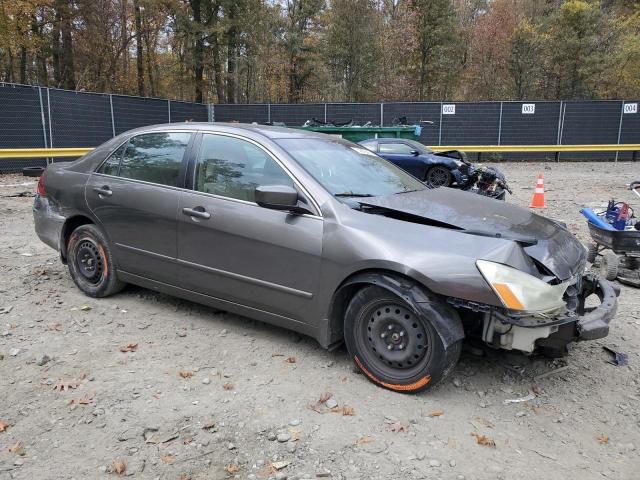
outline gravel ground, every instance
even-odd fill
[[[293,478],[394,479],[432,478],[451,479],[637,479],[640,466],[640,297],[635,289],[622,286],[619,311],[608,338],[578,345],[566,359],[552,361],[499,352],[479,357],[465,352],[451,380],[431,393],[410,396],[384,391],[355,373],[344,349],[326,353],[313,340],[273,327],[132,286],[112,298],[97,300],[81,295],[53,250],[41,243],[33,232],[30,198],[9,196],[36,190],[30,179],[8,175],[0,177],[0,479],[82,479],[124,476],[155,479]],[[545,172],[547,215],[565,221],[583,242],[589,237],[578,207],[597,205],[613,196],[640,204],[623,186],[640,175],[637,164],[506,164],[502,166],[515,191],[509,201],[527,207],[539,171]],[[603,345],[628,353],[629,366],[619,367],[609,363]],[[527,401],[505,404],[505,400],[523,398]]]

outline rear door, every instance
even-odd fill
[[[177,276],[176,253],[177,220],[180,188],[184,185],[184,174],[188,147],[193,134],[187,131],[156,132],[138,134],[117,149],[90,177],[85,189],[85,194],[89,207],[102,225],[114,249],[119,269],[133,274],[171,284],[175,284]]]
[[[233,135],[203,133],[194,171],[194,190],[181,193],[178,227],[178,253],[180,283],[185,288],[225,300],[294,319],[302,317],[317,291],[322,249],[323,218],[313,215],[294,215],[287,212],[262,208],[254,202],[255,187],[259,185],[286,185],[299,187],[272,155],[255,142]]]

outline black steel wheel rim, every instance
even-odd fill
[[[98,284],[102,279],[105,270],[104,267],[104,260],[98,247],[95,243],[89,240],[85,239],[78,244],[75,257],[77,269],[84,279],[94,285]]]
[[[440,167],[435,167],[429,170],[427,179],[430,186],[436,188],[444,186],[448,186],[449,182],[450,174],[448,170],[444,168]]]
[[[383,300],[375,302],[364,309],[358,320],[356,339],[361,353],[365,358],[368,364],[384,375],[397,380],[408,380],[420,373],[431,358],[433,342],[432,333],[415,314],[415,313],[400,302],[392,300]]]

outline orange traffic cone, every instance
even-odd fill
[[[545,202],[544,193],[544,186],[543,173],[538,174],[537,182],[532,200],[529,208],[546,208]]]

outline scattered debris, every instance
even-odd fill
[[[445,414],[443,410],[437,410],[432,412],[428,415],[431,417],[439,417]]]
[[[238,472],[239,471],[239,467],[237,465],[233,464],[229,464],[223,469],[230,475],[232,475]]]
[[[344,408],[337,410],[342,413],[343,416],[355,416],[355,411],[352,407],[346,406],[342,407]]]
[[[111,467],[111,472],[121,475],[125,474],[127,467],[127,463],[123,460],[116,460],[118,461],[114,461]]]
[[[0,433],[5,432],[11,426],[8,422],[1,420],[0,421]]]
[[[76,406],[81,405],[86,405],[91,404],[95,396],[95,392],[89,392],[82,396],[82,397],[70,400],[69,405],[71,405],[71,409],[74,409]]]
[[[628,364],[628,359],[627,354],[613,350],[612,348],[605,346],[601,347],[613,356],[613,359],[608,361],[610,364],[618,366],[624,366]]]
[[[134,352],[136,351],[138,347],[138,343],[130,343],[126,345],[119,348],[120,352],[125,353],[130,352]]]
[[[154,433],[150,430],[145,430],[145,442],[148,444],[153,444],[155,445],[160,444],[167,443],[175,439],[179,436],[177,432],[162,435],[158,433]]]
[[[38,355],[35,360],[36,365],[41,366],[43,366],[51,360],[49,356],[45,354],[40,354],[42,355]]]
[[[17,348],[13,348],[9,351],[9,355],[13,357],[17,356],[21,351],[21,349]]]
[[[396,433],[407,432],[409,428],[409,425],[398,422],[391,424],[388,429],[390,431],[394,433]]]
[[[232,383],[228,382],[224,384],[223,385],[223,389],[229,391],[229,390],[233,390],[234,386]]]
[[[13,453],[20,456],[24,456],[26,453],[23,442],[19,441],[9,447],[8,449],[10,453]]]
[[[492,448],[496,448],[496,445],[494,440],[489,437],[480,434],[476,432],[471,432],[471,436],[475,437],[476,443],[480,445],[486,446]]]
[[[201,428],[204,430],[210,430],[216,427],[216,422],[214,421],[209,421]]]
[[[552,370],[536,376],[534,377],[534,381],[537,381],[536,382],[540,380],[556,374],[560,373],[569,369],[571,365],[566,365],[553,370]]]
[[[523,397],[511,399],[505,399],[503,403],[506,405],[513,403],[519,403],[528,401],[532,400],[536,398],[536,395],[532,392],[529,393],[529,394]]]
[[[603,434],[601,434],[597,439],[600,444],[604,445],[609,443],[609,438],[607,435]]]
[[[189,378],[193,377],[194,373],[191,371],[190,371],[183,370],[178,372],[179,376],[183,378]]]
[[[160,458],[163,463],[167,464],[171,464],[175,462],[175,458],[171,455],[165,454],[161,455],[160,454]]]
[[[374,442],[374,438],[370,436],[363,436],[365,437],[361,437],[354,442],[354,445],[360,445],[372,443]]]
[[[288,357],[287,356],[286,362],[291,364],[296,363],[296,358],[292,356]]]
[[[0,314],[6,314],[10,313],[13,308],[13,306],[6,306],[4,307],[0,307]]]
[[[76,380],[65,380],[61,379],[54,385],[53,389],[61,392],[70,390],[71,389],[76,389],[80,384],[81,383]]]

